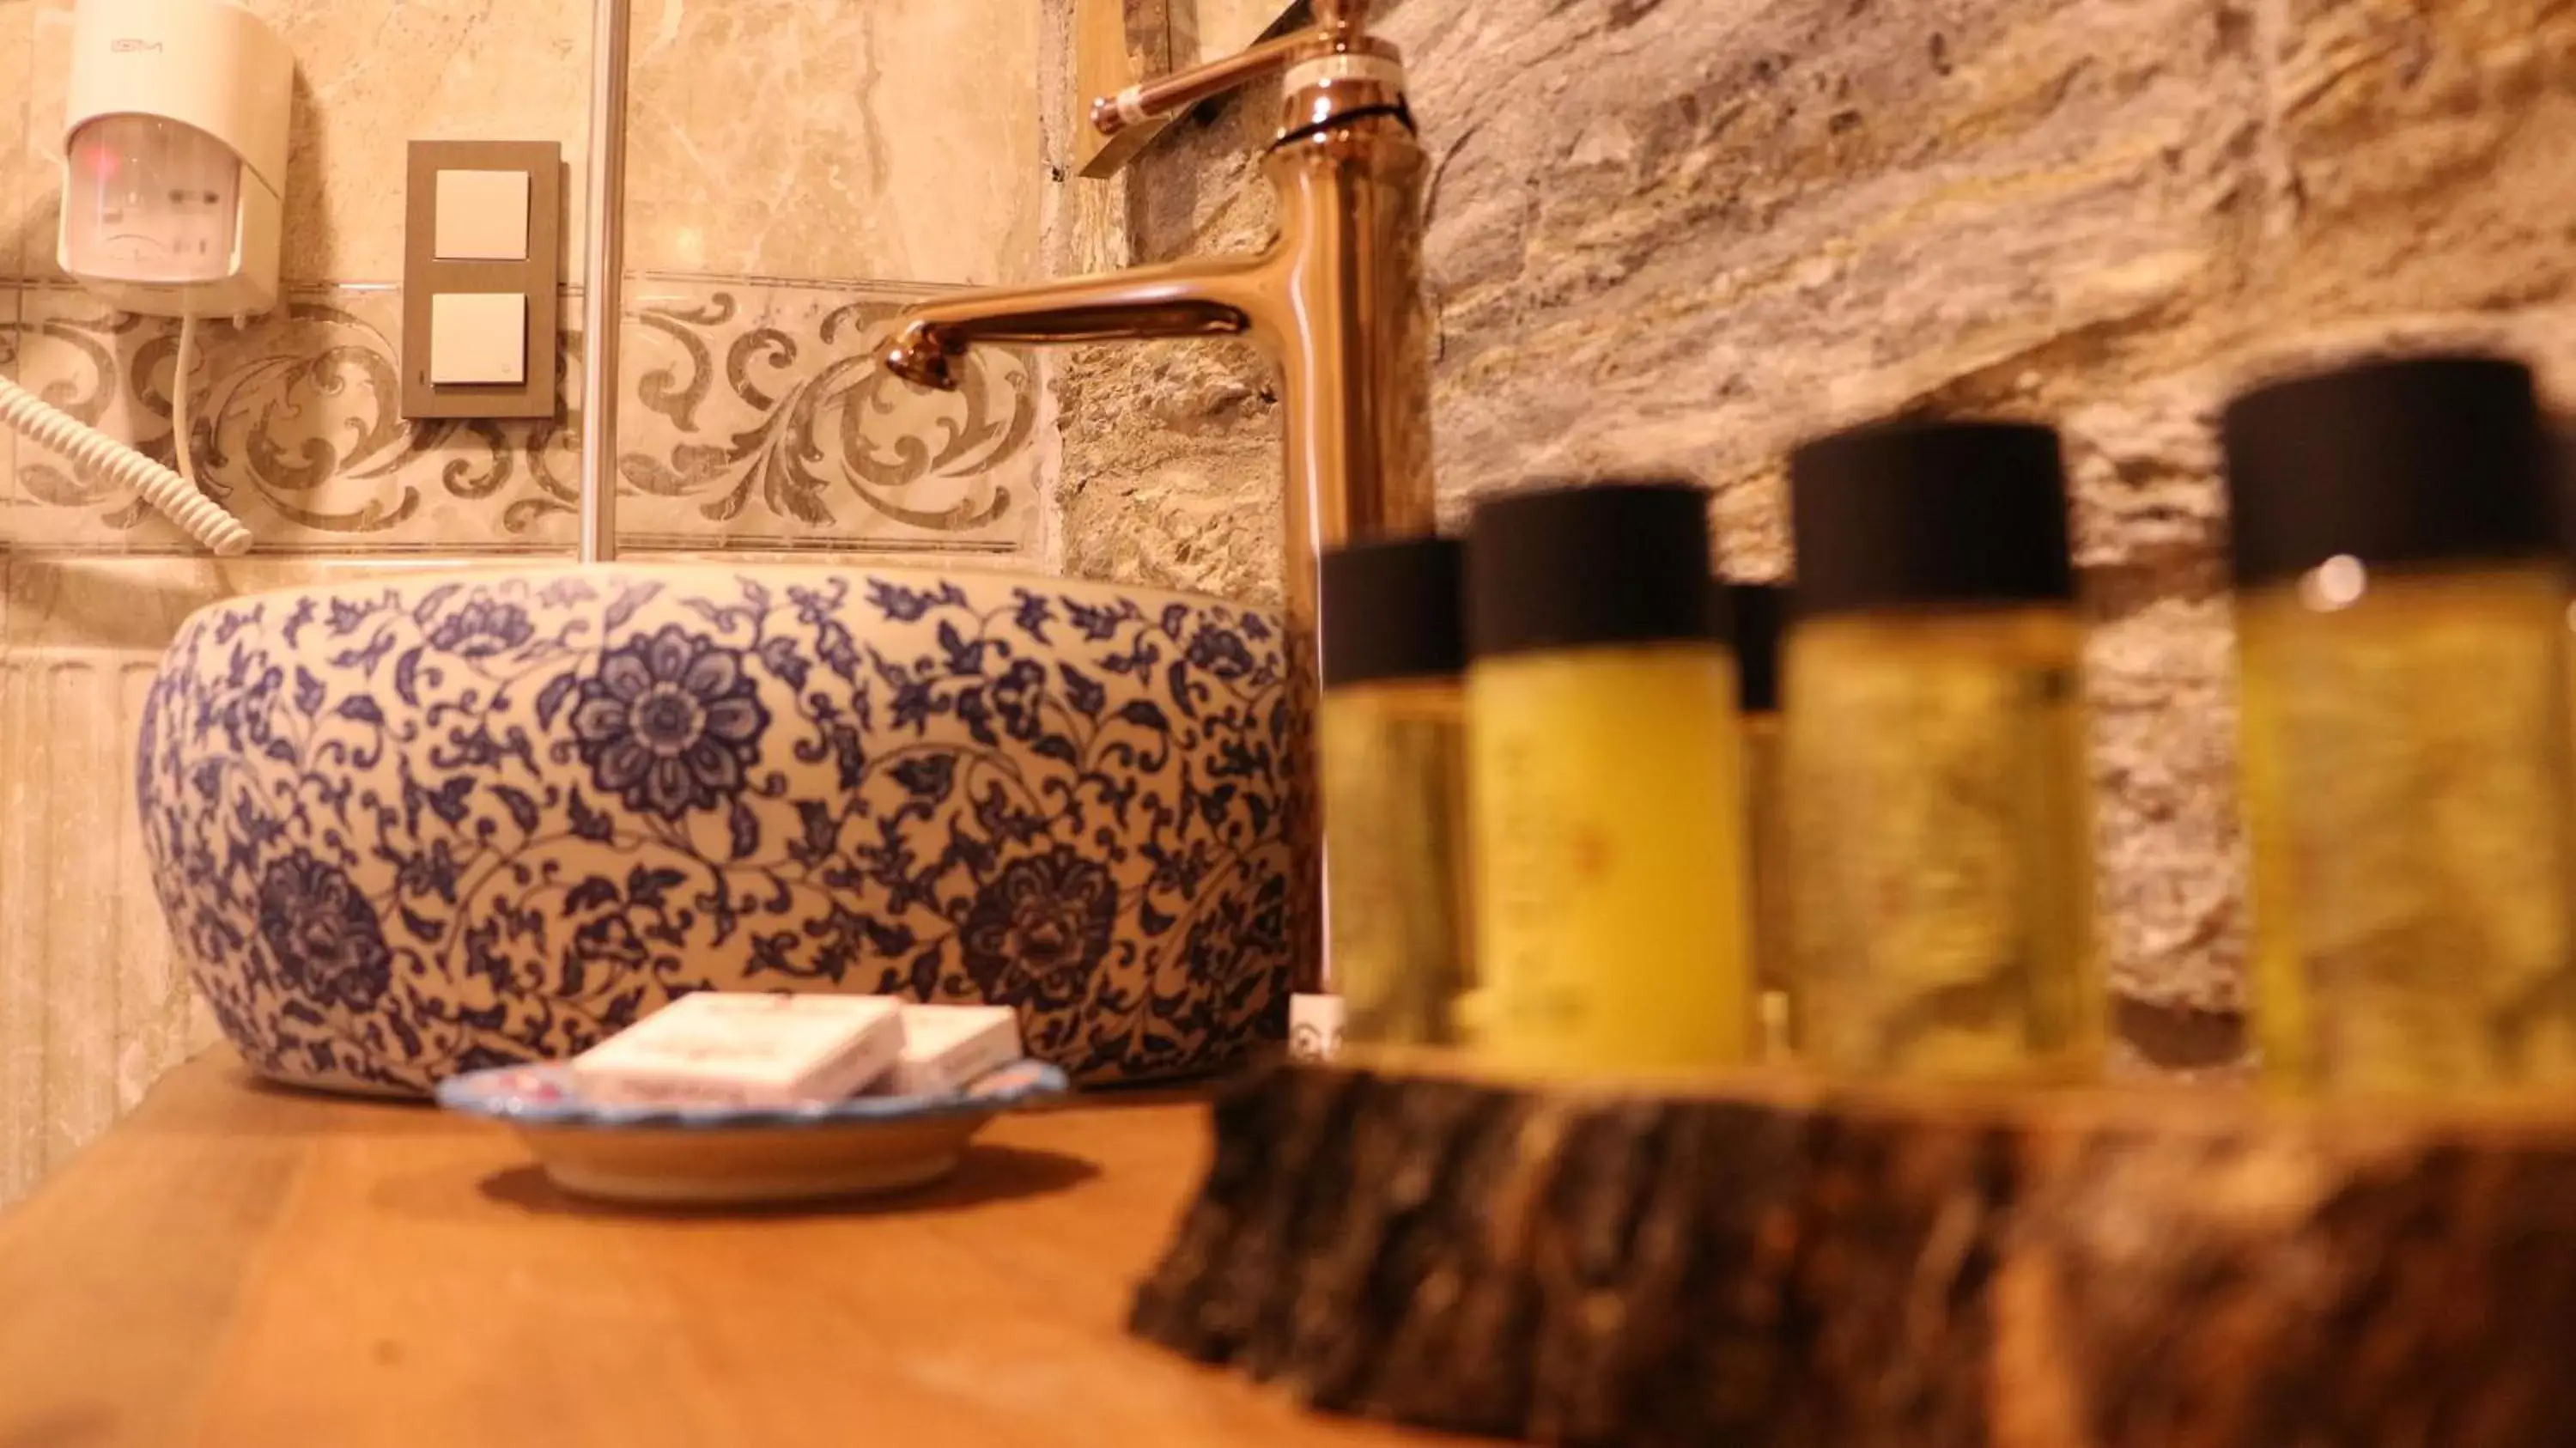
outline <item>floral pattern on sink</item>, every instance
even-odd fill
[[[1292,949],[1311,935],[1296,881],[1290,705],[1275,617],[1211,600],[1033,578],[897,569],[667,565],[436,575],[249,596],[196,614],[169,650],[146,705],[138,781],[158,892],[183,956],[226,1033],[262,1073],[303,1084],[409,1095],[462,1070],[568,1056],[694,988],[844,990],[1015,1005],[1031,1052],[1088,1081],[1147,1079],[1208,1070],[1282,1028]]]

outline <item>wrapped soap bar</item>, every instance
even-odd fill
[[[1020,1058],[1022,1051],[1016,1012],[1004,1006],[906,1004],[901,1007],[905,1039],[895,1064],[876,1088],[876,1094],[912,1095],[943,1094],[959,1090],[982,1075]]]
[[[701,992],[681,997],[647,1019],[574,1059],[573,1068],[586,1087],[604,1099],[642,1104],[780,1106],[843,1099],[869,1086],[893,1068],[907,1039],[902,1007],[885,997]]]

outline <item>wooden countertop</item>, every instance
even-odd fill
[[[1129,1340],[1120,1329],[1130,1286],[1156,1253],[1205,1160],[1204,1110],[1192,1103],[1088,1100],[1059,1111],[995,1121],[950,1183],[872,1205],[730,1216],[630,1214],[587,1206],[554,1193],[511,1131],[420,1107],[341,1100],[262,1087],[220,1051],[178,1068],[127,1120],[0,1220],[0,1448],[87,1448],[91,1445],[475,1445],[895,1448],[1405,1444],[1427,1441],[1387,1429],[1299,1414],[1277,1394]]]

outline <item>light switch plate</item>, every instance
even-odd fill
[[[522,384],[526,375],[527,298],[520,292],[497,293],[439,293],[432,296],[430,381],[435,385],[464,384]]]
[[[442,170],[437,173],[434,195],[434,257],[439,260],[526,260],[528,249],[530,175],[525,171]]]
[[[408,419],[558,417],[561,328],[561,252],[565,186],[560,144],[553,142],[413,141],[408,150],[401,376],[402,414]],[[527,211],[519,257],[442,257],[443,221],[442,205],[489,188],[506,209],[511,181]],[[509,324],[478,325],[476,311],[503,304],[458,300],[480,294],[499,294],[519,301],[515,373],[502,366],[500,356],[475,358],[473,344],[493,331],[510,336]],[[449,377],[499,375],[514,376],[512,381],[452,381]],[[497,174],[499,181],[456,179],[477,173]]]

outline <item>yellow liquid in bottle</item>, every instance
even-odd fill
[[[1819,617],[1794,626],[1784,652],[1792,1007],[1799,1056],[1825,1070],[1952,1080],[2068,1079],[2099,1071],[2105,1012],[2095,937],[2075,624],[2063,610],[2030,608],[1938,615],[1889,613]]]
[[[2369,574],[2340,559],[2300,582],[2248,593],[2238,604],[2245,807],[2254,848],[2255,1024],[2267,1081],[2290,1090],[2439,1094],[2576,1080],[2576,981],[2570,977],[2570,746],[2563,655],[2564,583],[2554,566]]]
[[[1484,983],[1469,1025],[1480,1055],[1511,1067],[1550,1073],[1729,1066],[1750,1058],[1752,1017],[1745,943],[1743,828],[1733,666],[1726,650],[1705,643],[1597,647],[1478,660],[1469,673],[1478,970]]]
[[[1333,984],[1346,1003],[1345,1040],[1358,1044],[1447,1045],[1457,1041],[1456,1004],[1469,986],[1469,890],[1465,857],[1466,744],[1461,683],[1457,679],[1359,683],[1325,693],[1319,711],[1317,735],[1326,842],[1327,914]]]
[[[1749,862],[1751,958],[1758,995],[1760,1059],[1776,1061],[1792,1056],[1789,982],[1791,953],[1788,849],[1782,723],[1777,711],[1742,716],[1745,800]]]

